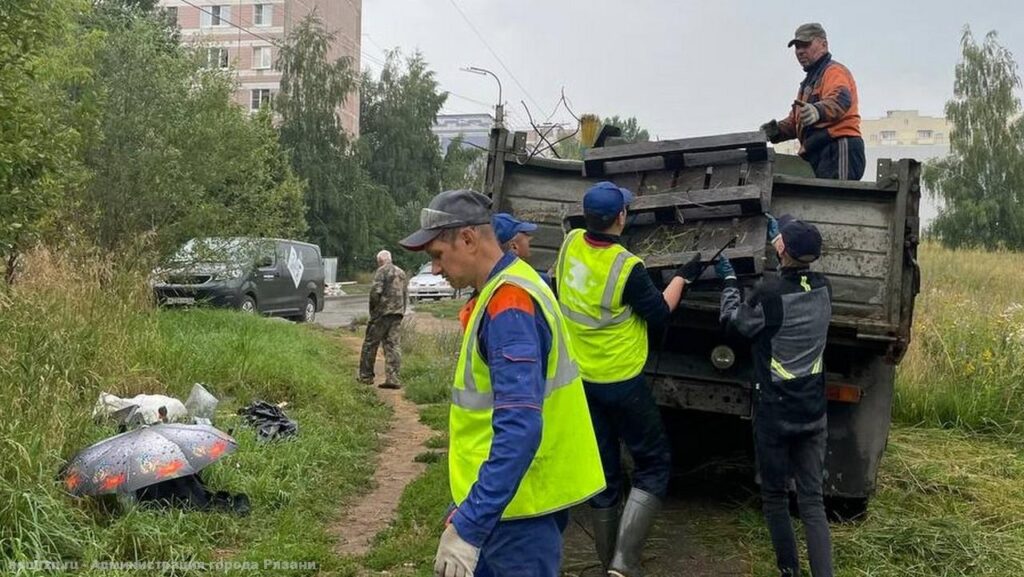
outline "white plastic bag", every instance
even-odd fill
[[[183,403],[178,399],[162,395],[140,395],[130,398],[121,398],[102,391],[93,412],[93,418],[112,418],[120,424],[125,424],[131,426],[142,424],[149,425],[164,422],[186,422],[188,418],[188,413]],[[162,419],[159,414],[161,407],[166,409],[166,418]]]
[[[208,392],[206,388],[200,383],[195,383],[188,398],[185,402],[185,407],[188,413],[194,420],[201,419],[212,420],[215,414],[216,409],[219,403],[218,399]]]

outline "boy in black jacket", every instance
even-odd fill
[[[782,576],[797,577],[800,571],[793,528],[789,518],[787,488],[789,479],[795,479],[800,515],[805,527],[811,571],[813,577],[832,577],[831,541],[823,503],[822,485],[827,433],[825,380],[823,357],[831,314],[831,285],[826,277],[809,269],[809,264],[821,255],[821,235],[813,225],[784,216],[777,221],[769,215],[769,236],[778,253],[782,267],[778,278],[760,280],[745,303],[730,262],[725,257],[716,262],[716,271],[725,283],[721,299],[721,319],[729,328],[752,340],[757,398],[754,427],[764,513]]]

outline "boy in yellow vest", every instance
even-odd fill
[[[565,324],[552,291],[529,265],[501,248],[491,225],[490,199],[476,191],[458,190],[439,193],[421,213],[421,229],[399,242],[408,250],[425,251],[431,258],[434,273],[443,275],[455,289],[472,287],[477,295],[465,306],[463,339],[453,384],[450,418],[449,477],[455,508],[441,537],[433,571],[439,577],[524,575],[558,577],[561,558],[561,531],[567,520],[567,508],[595,496],[604,486],[601,464],[581,380]]]
[[[698,255],[679,269],[663,292],[656,289],[641,259],[620,245],[620,236],[625,227],[627,207],[634,197],[631,192],[605,180],[589,188],[583,200],[586,230],[571,230],[561,247],[553,274],[560,304],[575,348],[604,469],[607,488],[592,499],[595,546],[600,560],[609,575],[631,577],[642,575],[640,562],[643,545],[666,493],[670,474],[670,449],[657,406],[643,374],[648,352],[647,323],[667,323],[671,312],[677,307],[687,282],[694,282],[704,270]],[[623,488],[620,461],[620,440],[625,442],[635,464],[633,484],[620,515],[619,504]]]

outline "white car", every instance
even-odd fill
[[[448,281],[441,276],[431,273],[432,265],[428,263],[421,266],[417,274],[410,279],[408,283],[408,294],[410,301],[414,302],[418,300],[427,299],[455,298],[459,296],[457,291],[450,285]]]

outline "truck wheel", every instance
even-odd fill
[[[249,314],[253,314],[257,312],[256,302],[254,298],[248,295],[244,295],[239,304],[239,310],[244,313]]]
[[[865,520],[869,498],[840,497],[825,497],[825,503],[827,518],[832,522],[846,523],[857,522]]]

